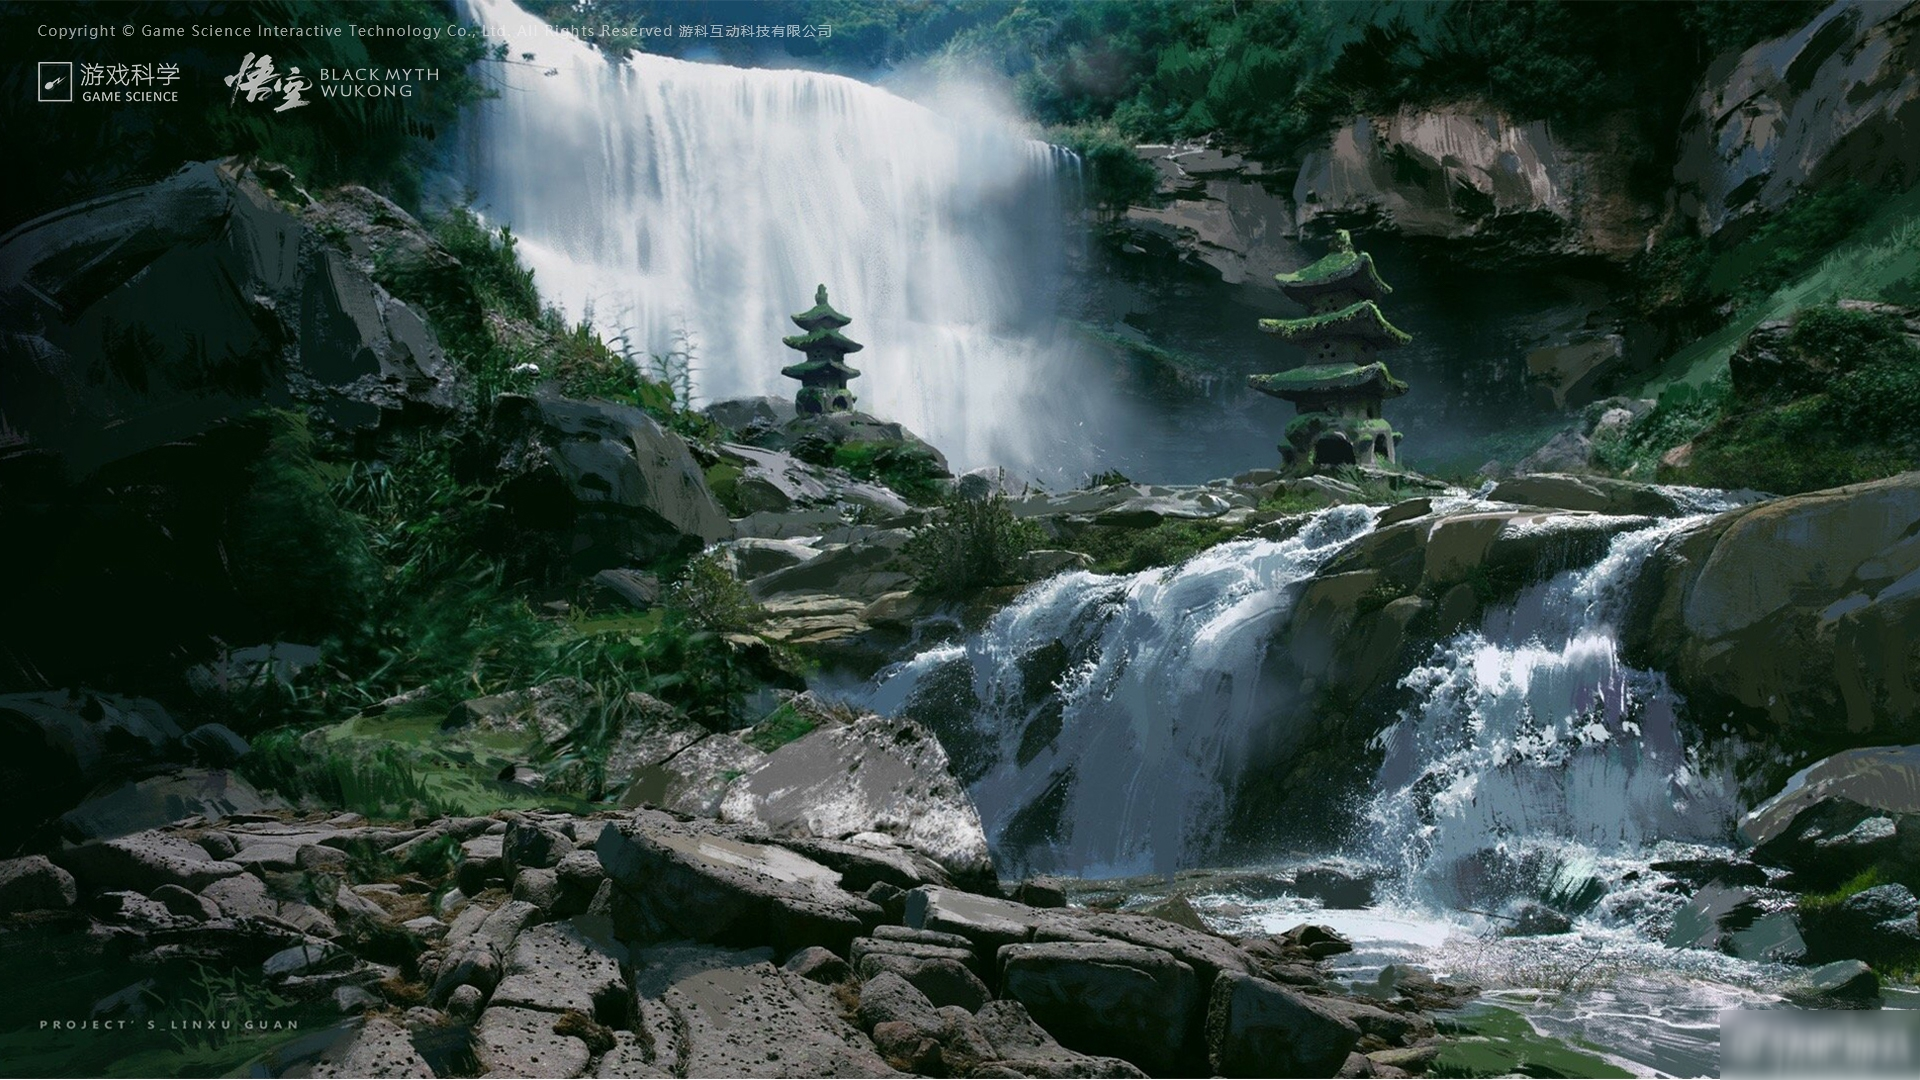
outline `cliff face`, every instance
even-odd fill
[[[1920,4],[1843,0],[1793,34],[1762,43],[1717,63],[1699,90],[1683,123],[1675,179],[1676,209],[1708,235],[1753,216],[1779,208],[1801,188],[1851,180],[1868,185],[1912,182],[1920,157]]]

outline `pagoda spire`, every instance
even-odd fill
[[[861,350],[864,346],[842,335],[839,331],[851,322],[850,318],[833,309],[829,302],[827,288],[824,283],[817,287],[814,307],[790,317],[806,333],[784,337],[783,344],[802,353],[805,359],[782,369],[782,374],[802,382],[795,399],[797,411],[802,415],[852,411],[856,397],[847,387],[847,382],[861,374],[845,362],[845,355]]]
[[[1412,337],[1391,324],[1377,304],[1393,291],[1380,277],[1369,253],[1357,251],[1347,230],[1338,230],[1327,255],[1299,271],[1275,275],[1282,294],[1308,308],[1306,318],[1260,320],[1258,327],[1306,350],[1310,364],[1277,373],[1249,377],[1250,388],[1294,403],[1298,414],[1286,427],[1286,441],[1280,447],[1285,466],[1300,471],[1346,464],[1395,463],[1400,435],[1381,415],[1382,401],[1408,392],[1407,384],[1393,377],[1374,353],[1408,344]]]

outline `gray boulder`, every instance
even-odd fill
[[[435,1075],[413,1044],[409,1032],[385,1016],[371,1016],[328,1047],[312,1065],[310,1075],[316,1078],[346,1078],[369,1077],[396,1078],[431,1078]]]
[[[1683,508],[1674,497],[1652,486],[1603,477],[1545,473],[1535,473],[1500,481],[1486,497],[1492,501],[1613,515],[1670,516],[1683,512]]]
[[[1882,861],[1897,862],[1920,856],[1920,746],[1851,749],[1821,760],[1804,770],[1786,788],[1750,812],[1740,823],[1741,836],[1753,845],[1753,861],[1786,868],[1820,886],[1845,880]]]
[[[559,564],[582,576],[632,564],[645,564],[674,551],[695,549],[730,535],[731,527],[683,439],[662,428],[640,409],[608,402],[508,394],[497,398],[490,432],[503,482],[499,498],[516,528],[533,537],[546,538]]]
[[[484,1075],[518,1077],[565,1078],[583,1076],[594,1055],[585,1041],[570,1031],[562,1017],[550,1012],[511,1006],[494,1006],[487,1009],[474,1029],[474,1053]]]
[[[71,874],[39,854],[0,861],[0,913],[9,914],[31,911],[71,909],[77,900],[76,883]]]
[[[506,1005],[555,1013],[572,1010],[587,1016],[625,1016],[629,991],[620,970],[627,951],[615,942],[600,940],[573,922],[543,924],[519,934],[505,963],[504,977],[492,993],[491,1004],[496,1007]]]
[[[1143,1077],[1147,1075],[1132,1063],[1116,1057],[1083,1054],[1064,1047],[1034,1020],[1021,1002],[1003,999],[986,1003],[976,1014],[973,1025],[992,1054],[992,1060],[982,1065],[974,1076],[1093,1077],[1118,1078]]]
[[[1207,1056],[1216,1075],[1229,1077],[1332,1076],[1341,1068],[1361,1037],[1360,1029],[1351,1021],[1299,993],[1262,978],[1227,972],[1214,983],[1206,1021]]]
[[[1152,1074],[1177,1075],[1196,1066],[1203,1051],[1199,1039],[1203,1005],[1202,986],[1193,968],[1161,950],[1114,942],[1054,942],[1007,946],[998,952],[1002,996],[1021,1002],[1034,1019],[1065,1046],[1086,1053],[1107,1052],[1131,1062]]]
[[[979,815],[964,787],[953,776],[945,750],[929,730],[913,721],[869,714],[846,724],[821,727],[783,746],[729,787],[720,805],[721,819],[764,828],[774,834],[844,839],[861,834],[882,834],[930,856],[960,882],[991,881],[992,863]]]
[[[663,760],[636,770],[620,801],[627,807],[650,806],[698,817],[717,816],[729,787],[741,776],[764,762],[767,756],[730,733],[709,734]]]
[[[1920,958],[1920,900],[1903,884],[1883,884],[1857,892],[1831,907],[1801,910],[1801,920],[1809,961],[1816,962],[1845,959],[1861,959],[1878,966],[1906,963]]]
[[[1860,960],[1843,960],[1821,966],[1810,972],[1787,992],[1788,999],[1805,1006],[1817,1008],[1868,1008],[1877,1006],[1880,996],[1880,979],[1871,967]]]
[[[783,953],[818,944],[844,955],[852,941],[881,920],[878,906],[842,890],[837,872],[784,848],[693,830],[661,814],[642,813],[604,829],[596,849],[614,889],[612,911],[620,938],[630,946],[680,939],[734,946],[773,945]]]
[[[59,861],[87,890],[130,889],[149,893],[163,885],[174,884],[195,892],[215,882],[245,872],[239,863],[213,859],[202,847],[182,837],[156,830],[128,836],[87,843],[60,853]]]

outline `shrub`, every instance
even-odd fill
[[[947,472],[927,448],[912,443],[896,442],[852,441],[834,447],[830,462],[858,478],[880,482],[911,503],[924,505],[937,502],[942,493],[941,480],[947,477]]]
[[[1023,556],[1038,546],[1041,534],[1036,525],[1017,519],[1003,494],[983,499],[950,499],[934,521],[916,530],[904,549],[918,592],[935,597],[961,598],[988,587],[1017,583],[1019,564]]]

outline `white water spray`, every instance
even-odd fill
[[[795,358],[778,339],[795,331],[786,316],[811,306],[816,283],[827,283],[834,305],[855,319],[847,333],[868,346],[851,359],[864,373],[853,385],[863,411],[903,423],[943,449],[958,467],[1001,463],[1032,476],[1090,468],[1106,406],[1073,371],[1073,353],[1049,308],[1068,223],[1061,200],[1073,186],[1074,160],[1001,119],[947,116],[853,79],[802,71],[736,68],[640,54],[616,62],[537,21],[506,0],[471,0],[469,11],[494,39],[507,41],[509,62],[485,62],[500,84],[469,130],[468,179],[487,218],[513,227],[544,295],[577,319],[590,313],[603,332],[623,331],[645,351],[665,353],[681,329],[696,343],[695,391],[703,399],[794,392],[778,370]]]
[[[1349,542],[1373,528],[1374,511],[1353,505],[1322,511],[1287,541],[1245,540],[1217,546],[1173,568],[1117,577],[1081,572],[1059,575],[1028,592],[965,643],[928,651],[884,674],[868,704],[889,714],[928,706],[920,694],[964,695],[971,731],[943,733],[950,743],[984,742],[988,767],[970,787],[1002,867],[1095,876],[1168,871],[1203,860],[1222,828],[1226,801],[1249,737],[1264,724],[1288,722],[1291,711],[1280,686],[1262,674],[1270,645],[1289,614],[1293,589]],[[957,670],[965,685],[956,687],[945,676]]]

